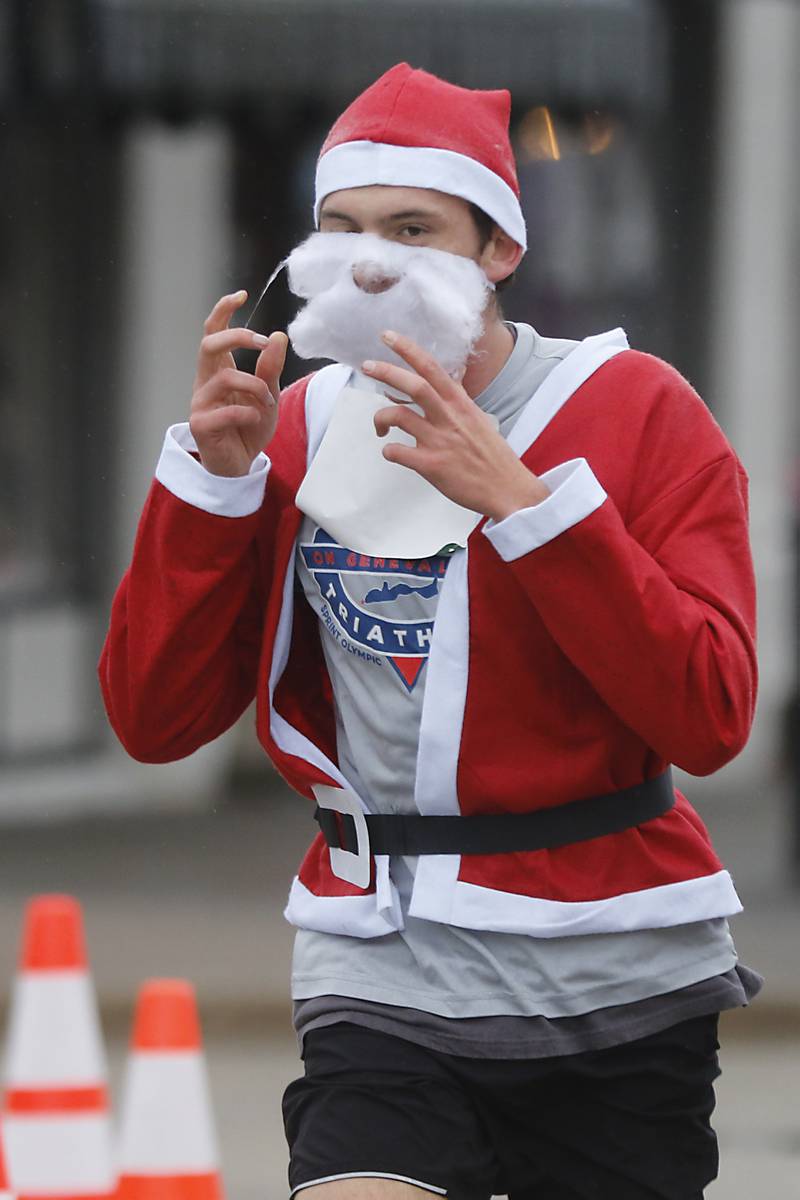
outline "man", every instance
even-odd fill
[[[284,1096],[292,1194],[311,1200],[399,1200],[444,1195],[460,1200],[572,1198],[697,1200],[717,1169],[711,1125],[718,1011],[748,1002],[759,980],[738,964],[726,921],[741,905],[697,815],[670,782],[668,763],[709,774],[742,750],[755,698],[754,589],[746,532],[746,478],[733,450],[690,386],[666,364],[629,350],[621,330],[575,344],[504,321],[492,292],[518,266],[526,241],[508,133],[509,94],[465,90],[400,64],[376,82],[339,118],[323,148],[317,173],[317,234],[289,259],[291,285],[310,302],[289,330],[299,351],[341,360],[278,394],[286,339],[227,327],[245,295],[223,297],[206,322],[189,425],[169,431],[131,565],[116,598],[100,672],[110,719],[131,754],[152,762],[181,758],[229,727],[256,694],[259,738],[292,787],[317,803],[320,829],[292,886],[286,916],[297,926],[292,989],[306,1072]],[[262,346],[254,378],[235,369],[232,348]],[[480,325],[458,299],[471,293],[477,268]],[[407,287],[421,263],[428,284]],[[362,358],[382,329],[381,351]]]

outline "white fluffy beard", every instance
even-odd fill
[[[302,358],[328,358],[358,369],[366,358],[408,365],[385,345],[380,336],[387,328],[408,336],[433,356],[449,374],[460,376],[483,329],[483,313],[492,287],[481,268],[469,258],[436,249],[402,245],[372,234],[330,233],[314,233],[291,253],[287,261],[289,286],[293,293],[308,301],[286,330],[296,354]],[[362,285],[355,283],[354,271]]]

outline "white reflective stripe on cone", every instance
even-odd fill
[[[20,1116],[7,1114],[2,1120],[8,1173],[17,1192],[28,1196],[40,1193],[51,1195],[101,1194],[112,1191],[116,1182],[112,1159],[110,1123],[106,1115],[72,1114]]]
[[[104,1084],[106,1075],[105,1060],[93,988],[88,973],[73,971],[27,972],[15,979],[7,1038],[8,1054],[5,1073],[5,1087],[95,1086]]]
[[[120,1174],[179,1174],[215,1172],[218,1168],[219,1158],[211,1113],[208,1081],[202,1056],[196,1052],[139,1052],[132,1054],[129,1063],[122,1106],[122,1129],[118,1167]]]

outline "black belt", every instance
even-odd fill
[[[465,816],[411,815],[365,815],[371,853],[415,856],[423,854],[491,854],[550,849],[623,831],[665,814],[676,803],[671,770],[669,766],[661,775],[620,791],[582,799],[555,807],[522,814],[509,813]],[[329,847],[357,853],[357,838],[354,819],[348,814],[317,807],[314,815]]]

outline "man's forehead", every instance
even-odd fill
[[[386,219],[408,219],[425,216],[446,216],[466,207],[466,202],[457,197],[431,189],[390,185],[369,185],[332,192],[324,198],[320,211],[320,217],[366,215]]]

